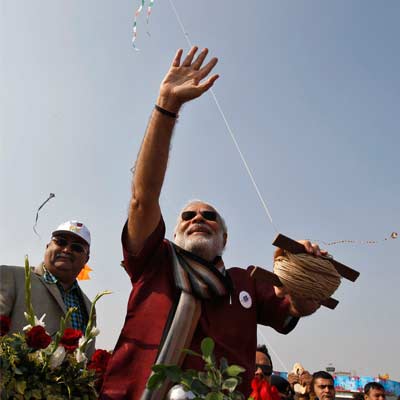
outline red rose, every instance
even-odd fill
[[[94,352],[94,353],[88,365],[88,369],[91,369],[96,370],[97,373],[102,373],[106,370],[107,366],[108,363],[111,357],[111,353],[105,350],[99,349]]]
[[[254,377],[251,383],[252,392],[250,396],[253,400],[280,400],[280,396],[278,391],[275,386],[270,385],[265,379],[261,379],[258,377]]]
[[[43,327],[39,325],[40,326],[36,326],[32,327],[29,331],[27,331],[25,335],[28,346],[34,349],[43,349],[47,347],[51,342],[52,338],[48,335]]]
[[[70,328],[66,328],[60,341],[60,344],[64,347],[67,352],[72,352],[76,349],[78,348],[79,340],[83,335],[82,331],[76,329]]]
[[[11,323],[11,319],[8,316],[2,315],[0,317],[0,336],[4,336],[5,335],[9,332]]]
[[[111,353],[108,351],[99,349],[94,352],[88,365],[88,369],[95,370],[97,375],[96,386],[96,390],[100,392],[103,382],[103,376],[107,367],[107,365],[111,357]]]

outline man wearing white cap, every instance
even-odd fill
[[[73,313],[69,326],[84,332],[88,321],[91,303],[79,286],[76,279],[79,273],[89,259],[91,238],[89,230],[83,223],[76,221],[67,221],[59,226],[52,234],[51,240],[46,246],[44,260],[38,267],[32,268],[31,279],[31,293],[33,309],[38,318],[45,314],[44,320],[47,332],[52,336],[58,331],[61,318],[70,307],[76,307],[77,311]],[[10,333],[21,331],[27,322],[24,316],[25,306],[24,273],[24,268],[16,266],[10,266],[2,265],[0,269],[0,315],[5,315],[11,318],[11,328]],[[93,352],[94,344],[88,349],[88,353]]]

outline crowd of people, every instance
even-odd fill
[[[273,367],[272,360],[265,345],[257,346],[256,357],[255,374],[252,383],[252,390],[251,397],[255,400],[334,400],[336,395],[334,381],[334,377],[329,373],[323,370],[315,372],[311,375],[309,371],[293,372],[289,373],[286,379],[278,375],[273,375]],[[383,385],[374,381],[366,384],[362,393],[358,393],[354,398],[358,400],[385,400],[386,396]]]
[[[218,60],[213,58],[205,64],[208,50],[204,49],[196,56],[198,48],[194,46],[183,59],[182,50],[178,50],[162,83],[135,165],[127,221],[122,232],[123,266],[132,284],[125,321],[108,366],[100,396],[104,400],[128,399],[135,400],[162,399],[169,387],[153,392],[146,389],[152,365],[158,363],[179,365],[186,369],[202,369],[200,359],[190,355],[182,356],[182,347],[199,352],[201,340],[210,336],[215,342],[215,354],[245,368],[240,389],[245,395],[261,392],[267,387],[273,400],[294,398],[330,400],[335,396],[332,376],[322,371],[298,377],[289,376],[289,382],[272,374],[272,363],[265,347],[257,347],[257,323],[268,326],[285,335],[294,329],[300,318],[313,314],[321,304],[311,298],[297,297],[284,288],[251,278],[252,268],[226,268],[222,257],[228,238],[227,224],[215,207],[205,201],[197,200],[189,202],[179,214],[172,242],[165,238],[165,226],[160,207],[159,200],[166,172],[175,124],[184,104],[200,96],[211,88],[218,78],[212,71]],[[68,221],[54,231],[44,253],[44,262],[32,272],[32,301],[38,315],[46,314],[48,331],[52,335],[58,328],[58,321],[70,306],[77,308],[71,323],[74,328],[85,330],[90,303],[75,279],[90,256],[90,233],[82,222]],[[11,331],[21,330],[24,324],[24,268],[13,266],[1,266],[0,315],[11,316]],[[315,244],[303,239],[305,250],[316,257],[327,254]],[[384,400],[376,398],[377,385],[366,388],[366,400]],[[309,390],[299,396],[292,389],[295,383],[305,384]],[[281,256],[283,251],[278,248],[273,257]]]

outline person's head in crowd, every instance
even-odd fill
[[[364,390],[364,399],[367,400],[385,400],[386,397],[385,392],[383,385],[377,382],[370,382],[365,385]]]
[[[313,395],[320,400],[334,400],[335,396],[334,377],[333,379],[332,375],[325,371],[319,371],[314,373],[312,378],[311,389]]]
[[[278,375],[272,375],[270,378],[270,383],[277,388],[278,392],[280,396],[281,400],[292,400],[293,398],[293,393],[290,385],[288,381],[282,377]]]
[[[56,277],[65,288],[69,288],[74,282],[79,273],[89,259],[91,238],[89,230],[83,223],[76,221],[68,221],[58,226],[58,227],[52,234],[51,241],[47,244],[44,256],[44,267],[55,277]]]
[[[272,372],[273,371],[272,360],[269,354],[267,347],[264,345],[257,346],[256,355],[255,376],[261,379],[268,381],[270,383]]]

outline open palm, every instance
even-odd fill
[[[210,88],[218,77],[218,75],[212,75],[202,82],[203,79],[207,77],[218,61],[217,58],[212,58],[207,64],[201,67],[208,53],[207,49],[202,50],[194,62],[193,59],[197,51],[197,47],[192,47],[185,59],[181,64],[182,49],[178,50],[171,66],[160,86],[160,96],[168,99],[172,99],[179,108],[182,104],[199,96]]]

